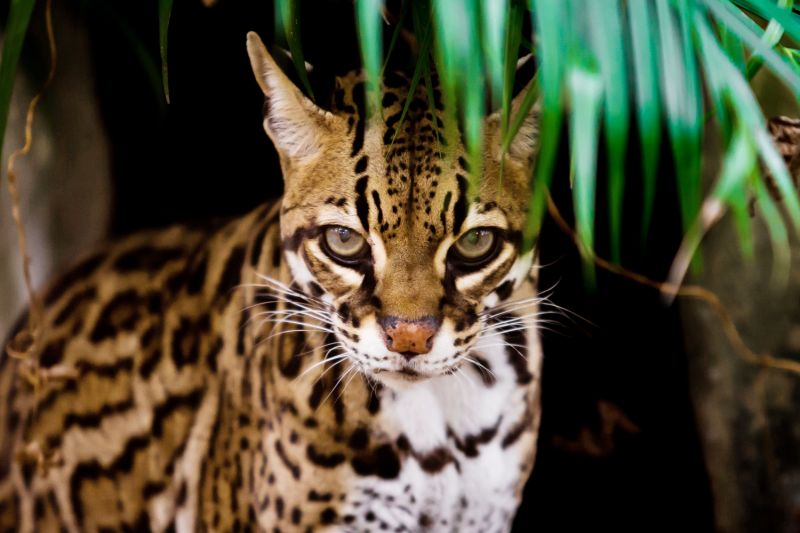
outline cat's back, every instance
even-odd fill
[[[187,482],[180,474],[191,447],[189,441],[210,390],[218,354],[222,347],[225,311],[232,303],[255,220],[264,215],[263,209],[237,220],[203,226],[178,226],[135,234],[83,258],[42,292],[41,335],[26,353],[23,335],[10,345],[19,351],[14,358],[3,352],[0,367],[0,530],[98,529],[123,526],[135,529],[154,518],[147,513],[148,500],[177,501]],[[26,316],[9,338],[25,328]],[[164,509],[165,515],[174,516],[175,510]]]

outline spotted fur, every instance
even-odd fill
[[[264,126],[280,154],[286,193],[281,200],[216,228],[179,227],[134,236],[85,259],[45,292],[44,337],[35,349],[40,385],[32,388],[19,371],[38,371],[30,362],[3,357],[0,375],[0,524],[3,530],[36,531],[366,531],[507,531],[533,464],[539,416],[540,349],[535,324],[537,309],[533,253],[521,254],[520,241],[536,134],[532,114],[506,154],[500,153],[500,117],[486,118],[484,165],[478,190],[470,191],[472,176],[458,135],[447,130],[438,89],[431,109],[424,89],[414,94],[405,120],[399,120],[409,84],[400,74],[385,77],[380,118],[365,115],[362,77],[354,73],[339,80],[328,112],[308,101],[275,65],[257,37],[249,35],[248,48],[256,77],[266,97]],[[434,316],[439,327],[428,353],[409,359],[387,349],[378,322],[388,316],[412,320]],[[447,251],[469,228],[496,227],[500,247],[494,260],[475,271],[461,271]],[[321,233],[327,225],[348,226],[368,239],[370,257],[356,266],[340,264],[323,250]]]

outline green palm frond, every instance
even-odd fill
[[[748,198],[754,196],[766,222],[776,250],[776,272],[785,272],[787,265],[787,222],[800,230],[800,201],[784,163],[766,129],[761,107],[748,82],[764,67],[800,98],[800,16],[794,10],[794,0],[404,0],[394,29],[383,24],[383,0],[355,0],[355,12],[363,62],[368,80],[367,107],[375,112],[378,81],[404,25],[416,34],[419,56],[412,82],[424,82],[430,94],[432,71],[437,72],[447,108],[456,112],[448,124],[459,125],[468,151],[473,176],[480,176],[481,130],[488,94],[493,108],[501,110],[505,147],[520,128],[522,115],[511,116],[510,105],[518,57],[533,51],[538,71],[522,110],[529,110],[537,97],[540,103],[540,137],[528,219],[524,233],[524,246],[531,247],[541,227],[564,123],[568,124],[576,224],[586,260],[590,260],[596,231],[608,232],[612,260],[620,260],[622,228],[638,224],[645,242],[651,223],[659,164],[667,148],[678,165],[675,177],[684,231],[695,232],[705,197],[700,170],[705,136],[711,131],[723,141],[722,170],[708,193],[731,211],[738,225],[745,250],[749,248]],[[11,0],[0,71],[0,133],[4,132],[14,71],[34,0]],[[313,99],[300,44],[299,0],[275,0],[277,35],[287,43],[301,83]],[[159,31],[164,91],[168,99],[167,36],[172,0],[159,0]],[[626,176],[626,161],[636,131],[642,170]],[[766,192],[762,168],[770,174],[784,201],[780,210]],[[605,154],[608,191],[597,192],[597,160]],[[625,198],[626,181],[641,180],[641,198]],[[622,217],[628,202],[641,203],[641,219],[633,220]],[[601,208],[608,213],[609,228],[598,228],[594,218]],[[384,33],[390,31],[392,40],[384,54]],[[600,197],[608,199],[605,206],[595,205]],[[604,145],[606,154],[596,153]]]
[[[539,149],[524,243],[531,245],[541,226],[564,118],[568,118],[576,225],[586,259],[590,260],[595,231],[608,231],[612,259],[620,261],[622,225],[640,224],[644,241],[651,224],[659,162],[663,156],[662,130],[666,132],[671,157],[679,164],[675,177],[684,231],[695,230],[704,200],[701,167],[705,135],[715,130],[723,141],[722,169],[710,195],[724,204],[736,218],[745,251],[750,248],[747,209],[750,196],[763,199],[765,190],[760,162],[773,177],[784,198],[790,223],[800,229],[800,203],[785,167],[766,130],[764,116],[748,82],[764,66],[800,97],[798,52],[786,42],[800,41],[800,17],[792,11],[793,0],[530,0],[526,3],[513,0],[434,0],[429,9],[427,2],[408,0],[403,9],[415,9],[431,18],[436,46],[433,58],[446,98],[454,104],[473,166],[479,168],[480,125],[487,93],[502,110],[509,140],[519,128],[520,121],[509,116],[510,89],[521,47],[530,39],[538,66],[536,83],[541,104]],[[608,229],[595,227],[598,146],[601,133],[604,137],[608,190],[601,196],[607,199]],[[758,201],[776,247],[785,246],[787,235],[784,220],[773,201]],[[626,160],[632,130],[638,131],[642,171],[626,178]],[[625,179],[641,179],[642,198],[624,198]],[[642,220],[623,219],[624,205],[632,201],[642,203]],[[365,59],[375,52],[381,36],[366,37],[362,31],[361,44]],[[522,18],[531,16],[533,35],[523,35]],[[775,254],[784,264],[775,268],[785,270],[786,252]],[[359,18],[363,17],[364,2],[359,2]],[[369,2],[374,10],[381,9],[380,2]]]

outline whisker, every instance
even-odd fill
[[[337,388],[342,381],[353,371],[357,368],[352,364],[351,364],[346,371],[342,374],[326,396],[320,404],[320,407],[327,402],[328,398],[330,398],[332,394]]]
[[[323,372],[318,376],[317,377],[312,384],[312,386],[316,385],[316,383],[320,381],[328,372],[340,364],[346,361],[347,359],[348,358],[344,358],[337,360],[332,364],[329,367],[325,368]]]
[[[312,371],[316,368],[327,363],[332,363],[348,357],[348,355],[345,351],[345,353],[338,354],[332,357],[327,357],[315,363],[308,368],[301,374],[292,381],[297,381]]]
[[[496,374],[490,369],[478,361],[467,356],[463,356],[462,359],[481,369],[485,371],[491,375],[496,378]]]
[[[351,373],[351,377],[346,381],[341,390],[335,401],[338,401],[342,396],[348,387],[355,377],[359,375],[358,368],[354,366],[350,367],[357,371],[355,371]]]

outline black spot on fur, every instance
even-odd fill
[[[507,299],[510,295],[513,289],[514,284],[514,280],[507,280],[504,282],[495,289],[495,293],[497,294],[501,301]]]
[[[362,427],[359,427],[352,433],[348,442],[350,447],[355,450],[361,450],[367,447],[369,440],[369,435],[367,429]]]
[[[251,252],[250,261],[251,266],[256,267],[258,264],[260,257],[262,253],[264,241],[266,235],[271,225],[266,223],[259,231],[254,240]]]
[[[382,209],[381,204],[380,196],[377,191],[373,190],[372,193],[373,202],[377,211],[378,217],[378,223],[382,225],[384,224],[384,218]],[[385,231],[382,226],[381,231]],[[388,230],[388,223],[386,226]]]
[[[384,479],[393,479],[398,476],[400,469],[400,461],[396,452],[392,446],[388,444],[384,444],[367,453],[361,454],[352,459],[351,465],[356,473],[362,476],[367,476],[374,475]]]
[[[504,338],[507,344],[511,346],[517,346],[516,350],[506,347],[507,358],[509,363],[515,371],[517,378],[517,384],[523,385],[532,382],[533,376],[528,369],[527,364],[527,336],[525,331],[521,329],[515,331],[511,331],[505,334]]]
[[[325,454],[317,451],[314,444],[309,444],[307,448],[307,456],[309,460],[315,464],[324,468],[334,468],[344,462],[345,458],[344,454],[340,453]]]
[[[44,368],[49,368],[61,362],[66,344],[66,339],[62,338],[53,340],[44,347],[40,356],[40,365]]]
[[[97,297],[97,291],[92,285],[74,294],[68,301],[56,317],[54,321],[54,326],[59,326],[64,324],[70,316],[80,316],[87,305]]]
[[[374,386],[369,388],[367,403],[366,407],[369,413],[375,415],[380,409],[380,392],[381,388],[380,384],[373,384]]]
[[[385,92],[382,99],[382,107],[386,108],[390,106],[399,99],[396,94],[392,92]]]
[[[362,148],[363,146],[364,136],[367,119],[365,108],[364,95],[364,85],[362,81],[353,87],[351,95],[353,102],[358,107],[358,121],[351,151],[351,157],[355,157]]]
[[[202,315],[197,321],[193,321],[185,317],[182,318],[178,327],[172,332],[171,349],[171,356],[176,368],[180,369],[186,364],[193,364],[197,363],[200,357],[201,339],[210,327],[209,320],[207,315]]]
[[[365,231],[369,232],[369,209],[366,192],[368,177],[365,176],[358,179],[355,186],[356,198],[356,208],[357,214]]]
[[[337,519],[337,515],[336,511],[332,508],[328,506],[320,515],[320,523],[326,525],[334,523]]]
[[[479,433],[472,435],[467,435],[461,438],[456,435],[448,428],[448,432],[455,443],[457,448],[468,457],[477,457],[479,453],[478,446],[484,444],[489,443],[496,436],[500,423],[499,418],[497,422],[494,426],[484,429]]]
[[[507,448],[514,444],[522,435],[526,431],[533,429],[533,422],[534,420],[532,411],[530,409],[526,409],[525,413],[520,420],[516,422],[503,438],[501,442],[502,448]]]
[[[458,183],[458,197],[454,207],[454,220],[453,233],[457,235],[461,232],[462,225],[466,217],[467,211],[467,200],[468,183],[466,178],[458,173],[457,177]]]
[[[355,166],[354,171],[357,175],[365,171],[367,167],[368,163],[368,156],[364,155],[358,161]]]
[[[76,282],[87,278],[93,274],[103,261],[103,256],[99,255],[93,255],[81,261],[57,281],[57,283],[50,288],[44,300],[46,306],[50,305],[60,298],[66,290]]]
[[[308,494],[308,500],[315,502],[330,502],[333,498],[333,493],[318,493],[315,489],[311,489]]]
[[[207,268],[208,257],[207,253],[203,253],[194,263],[186,282],[186,290],[188,294],[193,295],[200,293],[205,283]]]
[[[93,329],[90,334],[90,341],[97,343],[115,336],[122,331],[132,331],[145,308],[145,303],[135,290],[130,289],[115,295],[101,311]]]
[[[281,460],[287,468],[291,473],[295,480],[299,480],[301,472],[299,466],[290,460],[285,450],[281,441],[277,440],[275,443],[275,448],[278,455]]]
[[[221,276],[215,292],[219,302],[227,302],[231,291],[235,286],[239,284],[242,269],[245,257],[245,250],[244,246],[236,246],[232,251],[226,262]]]
[[[423,470],[429,473],[436,473],[440,471],[451,462],[455,463],[455,459],[450,451],[447,448],[441,447],[433,450],[425,454],[416,454],[414,455]]]

